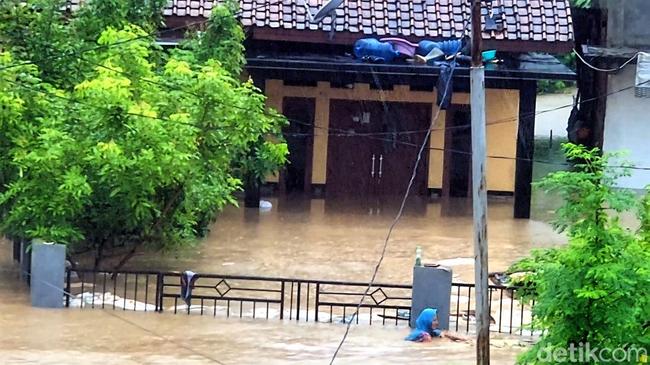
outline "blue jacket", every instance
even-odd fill
[[[433,337],[440,336],[441,332],[439,329],[433,329],[432,326],[433,321],[437,319],[437,310],[432,308],[425,308],[420,314],[417,318],[415,328],[411,332],[405,339],[409,341],[418,341],[424,333],[429,333]]]

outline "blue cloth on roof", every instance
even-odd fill
[[[452,100],[453,88],[453,75],[456,64],[456,61],[453,60],[449,63],[444,63],[440,65],[440,72],[438,80],[437,89],[437,105],[443,110],[447,110],[451,104]]]
[[[356,41],[354,45],[354,54],[358,59],[371,60],[374,62],[383,62],[390,63],[396,58],[400,56],[399,52],[388,42],[380,42],[379,40],[372,38],[364,38]]]
[[[409,341],[419,341],[424,334],[427,333],[433,337],[439,337],[442,331],[436,328],[437,329],[432,328],[433,321],[437,319],[437,310],[432,308],[425,308],[420,314],[417,319],[415,324],[415,328],[411,332],[405,339]]]
[[[461,50],[462,46],[462,40],[448,40],[436,42],[427,40],[424,40],[418,43],[418,47],[416,53],[422,56],[426,56],[431,50],[435,48],[439,48],[444,54],[448,56],[457,54]]]

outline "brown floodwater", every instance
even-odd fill
[[[92,309],[69,309],[51,310],[31,308],[26,288],[16,281],[17,272],[12,269],[13,265],[3,258],[0,262],[0,357],[2,364],[80,365],[174,365],[243,364],[327,364],[344,330],[344,325],[285,322],[277,320],[221,318]],[[357,326],[353,328],[336,364],[416,364],[424,362],[435,364],[474,364],[475,347],[470,343],[458,343],[443,339],[427,344],[418,344],[402,341],[407,332],[405,328]],[[517,340],[501,338],[492,341],[492,364],[512,364],[517,353],[523,349]],[[9,251],[4,242],[1,246],[4,258]]]
[[[224,274],[279,276],[300,278],[357,281],[368,281],[381,251],[388,228],[397,210],[396,204],[377,205],[366,202],[339,201],[291,197],[280,199],[268,199],[274,205],[270,211],[229,207],[219,217],[208,237],[194,249],[172,255],[153,255],[139,256],[129,263],[130,268],[186,270]],[[389,242],[385,258],[379,272],[378,281],[393,283],[410,283],[416,247],[422,247],[424,262],[435,262],[451,267],[456,281],[474,282],[471,207],[466,200],[460,199],[445,203],[441,200],[430,202],[414,200],[408,205]],[[512,200],[508,198],[491,198],[488,211],[489,271],[503,271],[516,260],[528,254],[531,249],[561,244],[566,241],[564,237],[554,232],[549,224],[534,220],[516,220],[512,218]]]
[[[275,319],[226,318],[87,309],[42,310],[29,307],[28,289],[17,281],[18,274],[10,258],[10,246],[4,241],[0,246],[0,358],[3,364],[210,364],[219,362],[228,364],[327,364],[344,330],[341,324],[283,321]],[[356,281],[367,281],[379,255],[387,230],[396,210],[396,206],[291,198],[270,200],[274,207],[268,211],[230,207],[223,212],[208,237],[194,249],[175,254],[150,254],[137,257],[129,263],[129,267],[163,270],[193,270],[198,272]],[[439,262],[452,268],[456,281],[473,282],[471,210],[465,201],[457,201],[449,203],[412,201],[392,235],[378,281],[409,284],[416,246],[422,246],[425,262]],[[429,344],[415,344],[402,341],[408,329],[403,327],[355,325],[337,363],[344,364],[413,364],[425,361],[436,364],[474,364],[475,349],[472,344],[439,340]],[[490,271],[502,270],[534,248],[564,243],[564,237],[554,233],[549,225],[538,220],[512,220],[512,202],[508,199],[492,199],[489,208]],[[492,364],[512,364],[517,353],[522,350],[520,339],[495,336],[492,342]]]

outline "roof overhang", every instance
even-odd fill
[[[248,27],[247,32],[250,38],[258,40],[310,43],[342,45],[347,45],[352,46],[358,39],[370,37],[362,34],[342,31],[332,32],[290,29],[278,29],[262,27]],[[482,43],[482,50],[495,49],[502,52],[539,52],[559,54],[570,52],[574,47],[574,42],[570,41],[562,42],[558,41],[554,42],[539,41],[484,39]],[[429,37],[403,36],[399,37],[415,43],[426,39],[436,41],[445,39],[437,39]],[[383,36],[375,35],[371,37],[380,38]],[[382,37],[393,37],[390,35],[385,35]]]
[[[630,59],[634,57],[640,52],[650,52],[650,48],[642,49],[626,47],[605,47],[597,46],[583,45],[582,49],[584,56],[592,58],[598,57],[611,59],[618,60],[626,60]]]
[[[351,58],[345,57],[316,57],[312,58],[283,55],[260,55],[247,58],[246,68],[251,72],[260,72],[277,75],[288,74],[306,74],[335,75],[339,77],[346,75],[353,77],[361,75],[384,76],[406,80],[415,78],[426,79],[436,79],[440,73],[440,66],[434,66],[403,64],[375,64],[358,62]],[[494,81],[522,81],[555,80],[572,81],[576,80],[576,74],[553,57],[548,55],[522,55],[517,59],[501,64],[486,64],[486,79]],[[470,70],[469,65],[458,65],[455,72],[456,78],[469,78]]]

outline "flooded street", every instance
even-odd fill
[[[0,354],[2,364],[85,365],[141,365],[258,364],[261,360],[266,364],[327,364],[344,330],[344,325],[288,322],[259,319],[218,319],[207,317],[105,310],[81,310],[77,308],[54,310],[30,308],[28,293],[25,287],[16,281],[17,275],[9,261],[8,245],[4,242],[1,246],[0,277]],[[424,361],[436,364],[473,364],[475,351],[473,345],[442,340],[427,344],[419,344],[403,341],[407,329],[389,326],[361,326],[353,328],[336,364],[415,364]],[[516,353],[522,350],[517,340],[493,340],[492,361],[496,364],[512,364]]]
[[[225,274],[274,276],[329,280],[368,281],[379,255],[389,226],[398,207],[385,205],[380,211],[348,203],[338,203],[325,200],[281,199],[269,199],[273,205],[272,211],[265,212],[249,209],[229,207],[221,214],[209,236],[195,250],[171,256],[140,256],[129,263],[130,268],[185,270]],[[436,262],[453,268],[455,281],[474,282],[471,208],[464,199],[446,205],[437,200],[431,203],[413,202],[393,232],[384,261],[378,276],[378,281],[393,283],[410,283],[416,247],[422,246],[424,262]],[[512,199],[492,198],[489,205],[488,222],[490,271],[504,270],[515,260],[528,254],[532,248],[546,247],[563,243],[564,238],[554,232],[548,223],[532,220],[516,220],[512,218]]]
[[[342,324],[282,321],[277,319],[223,318],[110,310],[81,309],[43,310],[30,307],[27,288],[17,281],[18,274],[11,260],[10,244],[3,242],[0,246],[0,356],[5,364],[181,364],[255,364],[261,361],[270,364],[327,364],[346,327]],[[208,238],[192,252],[139,256],[129,263],[129,268],[164,270],[191,270],[208,273],[293,277],[328,280],[367,281],[375,264],[389,225],[395,213],[394,207],[368,209],[352,205],[339,205],[323,200],[303,200],[269,199],[274,207],[268,212],[230,207],[220,216]],[[382,282],[409,284],[416,245],[423,248],[425,262],[438,262],[453,268],[455,281],[473,282],[471,211],[465,202],[454,202],[450,205],[434,202],[426,204],[411,204],[395,230],[378,278]],[[402,340],[408,330],[403,326],[376,326],[354,325],[337,364],[392,364],[399,363],[474,364],[474,344],[438,340],[430,344],[409,343]],[[511,200],[499,198],[491,200],[489,214],[490,271],[502,270],[534,248],[563,243],[562,236],[555,234],[548,224],[533,220],[513,220]],[[521,338],[492,334],[492,360],[493,364],[513,364],[516,354],[523,350]]]

